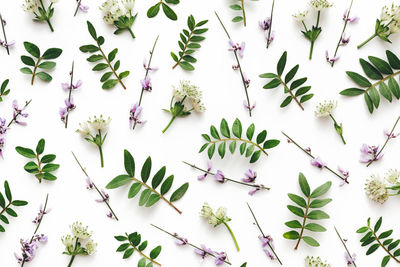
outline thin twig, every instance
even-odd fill
[[[4,21],[0,12],[0,19],[3,33],[4,37],[5,47],[7,51],[7,54],[10,55],[9,50],[7,39],[6,32],[5,33],[5,29],[4,25],[5,27]]]
[[[355,266],[353,267],[357,267],[354,260],[353,259],[343,239],[336,228],[335,226],[334,228],[345,249],[347,254],[348,254],[349,258],[352,259],[351,264]]]
[[[23,111],[20,111],[18,112],[14,115],[12,120],[11,120],[7,126],[7,129],[15,120],[16,122],[16,120],[21,113]],[[32,99],[30,100],[29,101],[25,103],[24,107],[21,109],[23,110],[31,103]]]

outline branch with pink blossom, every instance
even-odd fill
[[[88,13],[89,7],[87,6],[82,4],[82,0],[76,0],[77,4],[74,14],[74,16],[76,16],[78,11],[81,10],[81,11],[86,13],[87,11]]]
[[[274,39],[274,32],[272,32],[273,13],[274,12],[275,0],[273,0],[272,3],[271,11],[270,16],[266,19],[262,21],[259,21],[259,25],[260,29],[264,32],[265,36],[267,42],[266,47],[268,49],[270,44],[271,44]]]
[[[64,100],[65,106],[66,107],[61,108],[59,114],[60,112],[60,117],[65,126],[66,129],[68,125],[68,120],[70,112],[76,108],[76,106],[73,102],[72,93],[72,91],[77,89],[82,85],[82,81],[78,80],[76,84],[73,84],[74,72],[74,62],[72,62],[72,68],[69,74],[70,76],[70,83],[63,83],[61,84],[62,88],[63,89],[68,92],[68,98]]]
[[[8,42],[7,40],[6,31],[5,33],[6,20],[4,20],[0,12],[0,20],[3,34],[4,40],[0,39],[0,46],[3,46],[6,50],[8,55],[10,55],[9,48],[15,44],[15,41],[12,41]]]
[[[270,190],[270,188],[263,186],[265,185],[259,184],[255,184],[255,181],[257,177],[257,173],[253,171],[250,169],[245,173],[245,177],[240,181],[228,178],[223,172],[219,170],[218,169],[216,173],[211,172],[212,168],[212,164],[209,160],[207,170],[201,168],[193,164],[183,161],[184,164],[188,165],[193,168],[203,172],[203,174],[198,176],[198,181],[202,181],[209,175],[213,176],[215,180],[217,182],[222,184],[226,182],[231,182],[242,185],[247,186],[253,188],[247,193],[250,195],[254,195],[257,191],[264,190]]]
[[[283,135],[288,139],[288,143],[292,143],[302,150],[305,153],[310,157],[311,157],[311,162],[310,160],[311,165],[312,165],[320,169],[326,169],[336,176],[340,179],[342,180],[342,182],[340,186],[342,186],[346,183],[347,184],[349,184],[348,177],[349,179],[349,172],[341,167],[339,165],[338,170],[338,172],[336,172],[329,167],[322,161],[320,157],[316,157],[311,154],[311,149],[309,148],[304,148],[302,147],[286,134],[286,133],[282,132]]]

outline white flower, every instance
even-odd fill
[[[71,236],[72,235],[67,235],[61,238],[62,242],[64,245],[66,249],[66,251],[70,252],[70,253],[74,251],[74,247],[76,242],[76,238]]]
[[[375,175],[371,175],[370,179],[368,179],[366,185],[365,190],[368,197],[372,200],[381,204],[383,204],[388,198],[388,190],[386,189],[386,185],[384,181],[379,178],[379,176]]]
[[[326,0],[310,0],[309,4],[316,10],[319,11],[323,9],[325,9],[333,6],[334,5],[330,3]]]
[[[337,101],[333,100],[329,100],[331,101],[324,101],[324,103],[319,103],[319,104],[316,108],[315,112],[315,116],[320,117],[325,117],[329,116],[332,112],[337,106]]]
[[[87,122],[83,122],[85,123],[79,123],[79,125],[81,128],[82,129],[78,129],[75,131],[79,133],[83,136],[81,137],[85,137],[90,134],[90,130],[89,126]]]
[[[122,0],[122,3],[127,11],[129,11],[133,10],[135,2],[135,0]]]
[[[208,218],[212,217],[213,211],[211,207],[210,207],[208,203],[204,203],[202,208],[200,214],[201,217]]]
[[[90,238],[92,234],[91,232],[88,232],[88,226],[82,226],[84,225],[80,222],[75,222],[70,226],[73,236],[77,238],[81,241],[82,241],[86,240]]]
[[[100,117],[94,116],[94,119],[92,120],[89,118],[88,124],[92,127],[95,131],[102,130],[106,129],[111,121],[111,118],[109,117],[108,116],[107,120],[103,118],[103,115],[100,115]]]
[[[226,215],[227,209],[224,207],[219,207],[216,212],[215,214],[217,218],[222,219],[224,219]]]
[[[306,11],[296,13],[292,15],[294,19],[298,20],[299,21],[304,21],[307,17],[309,13],[309,10],[304,10]]]
[[[85,245],[86,253],[87,251],[88,255],[90,255],[94,254],[96,252],[97,244],[98,243],[93,243],[95,242],[91,239],[89,239],[87,243]]]
[[[114,21],[117,21],[120,16],[122,16],[127,13],[123,6],[121,6],[120,2],[117,0],[107,0],[100,6],[100,10],[102,10],[104,14],[103,19],[106,23],[110,24],[114,24]],[[132,0],[124,0],[124,6],[126,1],[134,1]]]
[[[307,256],[305,260],[306,264],[307,267],[329,267],[332,265],[323,262],[320,257],[318,257],[316,258]]]
[[[217,226],[219,224],[219,220],[216,216],[213,216],[209,217],[208,223],[212,225]]]
[[[59,2],[59,0],[49,0],[50,2],[54,4],[55,3]]]
[[[40,4],[39,0],[25,0],[25,2],[22,6],[24,10],[24,11],[28,12],[32,12],[33,13],[37,11]]]
[[[190,83],[190,81],[185,80],[181,80],[179,86],[177,87],[173,86],[173,97],[178,101],[182,101],[183,99],[185,104],[189,103],[194,110],[198,112],[202,112],[206,109],[204,105],[201,101],[202,97],[202,93],[203,92],[199,91],[199,87]]]
[[[399,182],[400,172],[398,170],[394,169],[390,169],[386,174],[385,178],[387,182],[391,184],[395,184]]]

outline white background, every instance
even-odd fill
[[[360,17],[360,22],[348,26],[351,43],[339,51],[341,58],[333,69],[325,62],[324,53],[327,48],[332,53],[342,28],[342,16],[350,1],[336,1],[334,7],[323,13],[321,23],[323,31],[316,43],[313,61],[308,60],[309,42],[302,37],[300,25],[292,19],[291,14],[306,6],[306,1],[276,0],[273,29],[276,37],[269,50],[265,50],[265,39],[257,24],[269,14],[271,1],[247,2],[248,27],[229,21],[238,14],[227,7],[234,1],[185,1],[173,8],[179,16],[176,22],[167,19],[162,12],[156,18],[148,19],[145,12],[157,1],[139,1],[135,7],[139,14],[133,28],[137,38],[133,41],[127,33],[117,36],[113,35],[114,28],[104,23],[99,9],[100,1],[91,1],[89,13],[80,13],[74,18],[75,0],[55,4],[55,14],[52,20],[56,32],[51,33],[46,23],[33,23],[31,14],[23,12],[20,1],[1,1],[1,13],[7,21],[8,38],[17,42],[10,55],[1,49],[0,80],[10,78],[11,93],[0,106],[0,114],[9,120],[12,115],[11,102],[16,98],[21,105],[25,100],[34,99],[27,110],[30,114],[26,128],[14,124],[7,134],[3,159],[0,163],[1,181],[9,180],[15,198],[28,200],[30,205],[16,209],[19,214],[0,236],[0,266],[17,266],[13,253],[19,251],[19,238],[30,238],[35,227],[31,222],[48,192],[51,213],[45,216],[39,232],[49,236],[48,244],[39,248],[36,259],[28,266],[66,266],[70,257],[61,254],[64,248],[60,240],[61,236],[69,233],[69,225],[77,220],[89,225],[98,244],[98,253],[89,257],[78,256],[73,266],[135,266],[140,258],[136,254],[126,261],[114,250],[120,245],[112,236],[138,230],[149,243],[149,249],[160,244],[164,247],[158,260],[166,267],[201,266],[215,266],[211,258],[202,263],[189,247],[179,249],[170,237],[149,226],[153,223],[186,237],[195,244],[203,243],[216,250],[226,250],[234,267],[247,261],[249,267],[278,265],[277,261],[271,262],[262,251],[256,229],[245,202],[251,204],[264,231],[275,239],[276,251],[286,266],[302,266],[306,255],[319,255],[334,266],[345,266],[344,250],[333,229],[334,224],[348,241],[348,248],[357,254],[357,266],[378,266],[384,254],[381,249],[368,258],[359,242],[361,235],[354,233],[371,216],[373,221],[384,215],[382,230],[395,228],[394,237],[399,237],[399,198],[392,198],[382,206],[367,199],[363,189],[366,178],[372,173],[383,174],[390,168],[398,167],[399,140],[393,140],[385,150],[385,158],[367,168],[359,162],[359,149],[363,143],[379,145],[384,142],[383,130],[392,126],[400,111],[397,100],[390,104],[383,99],[379,108],[370,116],[362,97],[341,97],[338,92],[355,84],[345,75],[345,70],[362,72],[357,58],[372,55],[384,58],[386,49],[399,53],[395,48],[400,42],[398,36],[392,36],[392,46],[376,39],[358,51],[356,45],[371,35],[381,6],[389,1],[355,0],[352,13]],[[197,153],[203,142],[200,134],[208,132],[210,124],[218,125],[223,117],[231,124],[236,117],[241,119],[245,128],[254,121],[257,132],[267,128],[269,137],[280,139],[281,143],[267,158],[263,156],[253,165],[239,155],[228,155],[222,160],[216,155],[213,160],[215,169],[222,169],[229,178],[240,179],[249,166],[258,172],[258,181],[272,188],[270,192],[260,192],[252,197],[247,194],[247,189],[233,184],[218,185],[211,177],[200,183],[196,178],[199,173],[182,164],[182,159],[206,167],[207,155]],[[128,149],[134,155],[138,172],[147,156],[152,155],[154,172],[166,164],[168,174],[175,174],[175,187],[189,180],[190,187],[185,197],[175,204],[184,212],[181,216],[161,201],[151,209],[138,207],[138,198],[127,200],[127,187],[110,191],[112,207],[120,218],[119,222],[106,218],[106,207],[95,202],[98,194],[86,191],[84,176],[70,154],[73,150],[98,186],[104,186],[115,176],[124,173],[122,149]],[[312,234],[322,245],[312,249],[302,242],[298,251],[293,250],[295,242],[281,237],[288,229],[283,223],[296,218],[285,208],[290,202],[286,193],[301,194],[297,180],[298,172],[304,172],[312,188],[330,180],[334,183],[328,195],[334,199],[325,209],[332,218],[323,222],[328,232]],[[109,51],[118,46],[122,70],[128,69],[132,72],[125,82],[128,89],[124,91],[119,85],[108,91],[101,90],[100,74],[91,71],[93,64],[86,61],[87,56],[78,50],[79,46],[93,42],[87,31],[86,20],[90,20],[105,39],[104,50]],[[282,88],[266,91],[261,88],[267,81],[257,77],[263,72],[275,72],[277,60],[286,49],[288,53],[287,70],[299,62],[298,77],[307,76],[315,97],[305,104],[305,112],[293,103],[285,109],[278,108],[283,99]],[[207,112],[177,120],[165,134],[160,133],[171,117],[160,109],[168,107],[172,89],[182,79],[189,79],[203,90]],[[198,60],[193,73],[171,68],[174,63],[169,54],[178,50],[179,31],[187,27],[186,20],[191,13],[198,20],[209,19],[207,38],[195,55]],[[60,47],[65,51],[57,61],[57,66],[51,73],[54,79],[50,84],[36,79],[34,86],[30,86],[30,77],[19,72],[23,65],[19,58],[24,54],[23,41],[35,42],[42,50],[52,47]],[[27,160],[15,152],[15,146],[34,147],[41,137],[46,139],[46,153],[56,153],[61,167],[56,173],[58,181],[39,184],[35,178],[22,169]],[[160,69],[152,74],[153,92],[144,96],[144,115],[148,123],[132,132],[129,128],[128,119],[130,106],[139,99],[140,81],[145,74],[141,64],[159,33],[160,37],[154,56],[154,65]],[[113,118],[105,145],[105,168],[100,169],[97,149],[75,133],[78,123],[100,113]],[[246,41],[245,57],[242,61],[244,71],[251,80],[249,91],[250,98],[258,101],[253,117],[249,118],[243,107],[244,94],[239,74],[231,69],[234,59],[228,48],[228,40],[214,14],[217,10],[235,42]],[[340,165],[350,170],[350,185],[339,187],[340,181],[329,172],[312,167],[307,156],[292,144],[288,144],[281,133],[282,129],[302,145],[311,147],[333,169]],[[241,250],[238,254],[228,233],[222,226],[215,229],[198,215],[204,201],[208,201],[212,207],[225,206],[232,220],[230,224],[238,239]],[[61,82],[68,82],[71,61],[75,59],[75,77],[83,81],[82,89],[73,93],[77,109],[70,115],[69,129],[65,130],[59,118],[58,111],[67,95],[60,87]],[[348,144],[344,146],[334,130],[331,121],[314,118],[314,106],[325,99],[335,99],[340,102],[334,115],[344,126],[344,135]]]

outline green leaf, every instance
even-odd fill
[[[94,71],[100,71],[105,69],[108,68],[108,64],[104,63],[99,63],[95,65],[92,69]]]
[[[285,68],[286,63],[287,59],[287,51],[285,51],[280,58],[277,64],[277,72],[279,76],[281,76]]]
[[[56,157],[57,156],[53,154],[49,154],[44,156],[43,156],[40,161],[43,163],[48,163],[54,161]]]
[[[152,206],[160,200],[160,197],[156,194],[151,194],[145,206],[147,207],[151,207]]]
[[[388,87],[385,83],[381,83],[379,87],[379,91],[383,97],[384,96],[389,102],[392,102],[392,96],[391,92]]]
[[[300,208],[292,205],[287,205],[287,207],[291,212],[300,217],[304,217],[304,213],[303,209]]]
[[[137,267],[146,267],[146,258],[143,258],[139,260],[138,265]]]
[[[148,157],[145,162],[143,166],[142,165],[141,173],[141,177],[142,181],[146,183],[150,175],[152,164],[151,157]]]
[[[300,103],[303,103],[311,99],[314,95],[315,94],[309,94],[302,96],[300,100]]]
[[[221,139],[219,135],[218,131],[215,126],[211,125],[213,126],[210,126],[210,132],[211,136],[215,138],[216,139]]]
[[[44,62],[38,65],[38,68],[45,69],[53,69],[56,65],[56,63],[52,61],[47,61],[45,62]]]
[[[153,189],[156,189],[161,183],[164,178],[166,172],[166,168],[164,165],[154,176],[152,180],[152,185]]]
[[[306,225],[305,224],[305,229],[315,232],[325,232],[326,230],[326,228],[318,224],[314,223],[310,223]]]
[[[58,58],[62,53],[62,49],[58,48],[51,48],[47,50],[46,50],[42,56],[42,58],[47,60],[52,59]]]
[[[116,86],[117,85],[119,81],[116,79],[112,79],[107,81],[102,85],[102,89],[103,89],[107,90],[112,88]]]
[[[31,161],[26,164],[25,163],[24,170],[30,173],[38,173],[39,171],[38,165],[35,162]]]
[[[173,193],[170,198],[170,202],[174,202],[177,201],[182,198],[188,189],[189,185],[189,183],[185,183],[174,192]]]
[[[364,98],[367,105],[368,109],[370,113],[373,113],[374,106],[373,105],[371,98],[368,94],[369,93],[364,93]]]
[[[399,84],[394,80],[396,79],[390,78],[388,84],[389,89],[390,89],[394,96],[398,99],[400,98],[400,91]]]
[[[11,208],[7,208],[6,211],[6,213],[13,217],[17,217],[18,216],[16,212],[12,209]]]
[[[313,200],[310,204],[310,208],[319,208],[323,207],[332,201],[332,199],[317,199]]]
[[[122,186],[132,181],[132,178],[130,176],[126,175],[119,175],[109,182],[106,187],[108,189],[114,189]]]
[[[253,137],[255,129],[255,126],[253,122],[247,129],[246,133],[246,137],[251,141]]]
[[[26,65],[31,66],[35,66],[35,63],[34,61],[31,57],[27,56],[23,56],[25,55],[21,56],[21,61]]]
[[[369,56],[368,58],[370,61],[381,73],[389,75],[394,73],[393,72],[391,66],[385,61],[379,58],[373,56]]]
[[[177,16],[175,12],[167,5],[163,3],[161,3],[162,7],[163,10],[165,15],[170,19],[173,20],[177,20]]]
[[[398,249],[392,254],[396,257],[400,256],[400,249]]]
[[[315,247],[319,247],[320,245],[315,239],[309,236],[303,236],[302,239],[309,245]]]
[[[389,231],[382,232],[378,237],[379,239],[383,239],[389,237],[393,232],[393,230],[387,230]]]
[[[167,193],[170,189],[172,185],[174,179],[174,175],[171,175],[162,183],[160,191],[161,195],[163,195]]]
[[[233,22],[239,22],[243,20],[243,17],[241,16],[237,16],[233,18],[232,21]]]
[[[43,165],[42,171],[45,172],[52,172],[58,169],[60,165],[58,164],[49,163],[47,164],[44,166]]]
[[[382,222],[382,217],[380,217],[376,223],[374,227],[374,232],[376,232],[380,229]]]
[[[267,135],[267,131],[265,130],[264,130],[258,134],[256,140],[257,144],[263,143],[265,140]]]
[[[293,228],[298,229],[296,228],[301,228],[302,226],[300,222],[296,220],[292,220],[292,221],[285,222],[285,225],[289,227],[289,228]]]
[[[120,79],[123,79],[129,76],[130,72],[131,71],[126,71],[122,72],[118,75]]]
[[[301,207],[305,208],[307,207],[307,203],[306,202],[303,198],[297,195],[293,194],[291,194],[289,193],[288,195],[290,199]]]
[[[111,77],[113,73],[111,72],[107,72],[103,74],[100,80],[101,82],[105,82],[106,81]]]
[[[250,163],[254,163],[255,162],[259,159],[261,155],[261,151],[259,150],[255,152],[254,152],[251,157],[250,162]]]
[[[275,78],[278,76],[276,74],[272,73],[263,73],[265,74],[260,74],[259,77],[262,78]]]
[[[271,140],[267,140],[263,145],[263,149],[270,149],[279,145],[280,141],[275,139],[269,139]]]
[[[333,183],[329,181],[318,187],[311,193],[311,198],[316,198],[325,194],[330,188],[332,184]]]
[[[208,156],[210,160],[212,158],[215,151],[216,144],[214,142],[208,149]]]
[[[185,61],[181,61],[179,64],[183,69],[189,71],[193,71],[195,69],[193,65]]]
[[[281,86],[281,81],[279,79],[275,78],[273,79],[265,85],[262,87],[265,89],[270,89],[278,87],[280,84]]]
[[[306,178],[303,174],[303,173],[300,172],[299,175],[299,183],[301,190],[306,197],[310,197],[310,188]]]
[[[135,162],[133,157],[129,151],[125,149],[124,152],[124,163],[125,169],[128,175],[130,175],[132,177],[136,176],[135,175]]]
[[[291,96],[287,96],[281,104],[280,106],[281,108],[285,107],[289,104],[291,103],[292,99],[292,97]]]
[[[108,57],[107,57],[110,62],[114,60],[116,56],[116,55],[118,52],[118,48],[116,48],[112,50],[108,55]]]
[[[242,10],[242,7],[239,5],[237,4],[233,4],[235,5],[230,5],[229,7],[234,10]]]
[[[290,86],[290,90],[293,90],[297,88],[303,84],[307,81],[307,78],[305,77],[303,78],[301,78],[294,81],[292,83]]]
[[[366,253],[366,255],[369,255],[376,251],[379,247],[379,244],[374,244],[370,246]]]
[[[130,245],[129,243],[126,243],[122,244],[118,247],[116,251],[119,252],[125,251]]]
[[[371,87],[368,92],[369,92],[369,95],[376,109],[377,108],[379,107],[380,99],[379,94],[375,87]]]
[[[36,158],[36,155],[34,151],[28,148],[25,148],[23,147],[18,146],[15,148],[18,153],[23,156],[29,158]]]
[[[384,257],[383,258],[381,263],[381,267],[385,267],[390,260],[390,256],[388,255]]]
[[[5,180],[4,184],[4,188],[6,197],[8,200],[9,201],[11,202],[12,200],[12,194],[7,180],[6,182]]]
[[[40,139],[37,145],[36,149],[36,153],[39,155],[43,153],[45,146],[45,141],[42,137],[42,139]]]
[[[148,244],[148,243],[149,242],[145,241],[141,244],[140,245],[138,248],[141,252],[142,251],[145,249],[146,249],[146,248]]]
[[[155,259],[157,258],[161,251],[161,246],[157,246],[157,247],[153,249],[150,253],[150,257],[151,259]]]
[[[30,68],[26,67],[22,68],[21,67],[20,71],[25,74],[33,74],[32,70]]]
[[[139,206],[143,206],[148,200],[151,194],[151,190],[150,189],[147,189],[143,190],[140,196],[139,202]]]
[[[400,69],[400,61],[399,59],[395,54],[388,50],[386,50],[386,54],[390,65],[393,69]]]
[[[149,8],[147,12],[147,16],[148,18],[152,18],[156,16],[158,13],[160,9],[160,4],[161,4],[160,2],[155,5]]]
[[[40,50],[35,44],[28,42],[24,42],[24,46],[27,52],[36,58],[39,58],[40,56]]]
[[[232,131],[233,135],[237,137],[237,138],[241,138],[242,132],[242,125],[239,119],[235,119],[235,120],[232,127]]]
[[[94,40],[97,40],[97,35],[96,31],[94,27],[90,21],[87,21],[88,30],[90,34]]]
[[[246,145],[246,143],[242,143],[239,148],[240,154],[243,155],[244,151],[245,151],[247,143]]]
[[[295,66],[286,74],[285,79],[285,83],[289,83],[293,78],[296,74],[299,68],[299,65],[298,64]]]
[[[206,144],[203,144],[199,151],[200,154],[202,152],[208,147],[209,143],[204,143]]]
[[[53,181],[57,179],[57,177],[50,173],[44,173],[43,175],[43,179],[46,180]]]
[[[364,77],[357,73],[349,71],[347,71],[346,74],[356,83],[360,86],[363,87],[370,87],[372,84]]]
[[[295,240],[299,238],[299,233],[296,231],[290,231],[283,234],[284,239],[285,238],[288,239]]]
[[[235,152],[237,143],[236,141],[232,141],[229,146],[229,149],[232,155],[234,152]]]
[[[134,248],[130,248],[128,249],[124,252],[123,259],[127,259],[128,258],[133,254],[134,250]]]
[[[28,204],[28,202],[26,201],[18,200],[14,200],[13,202],[12,200],[12,205],[15,206],[24,206]]]
[[[130,199],[136,196],[139,192],[142,186],[143,185],[139,182],[136,182],[132,184],[129,190],[128,194],[128,198]]]
[[[331,218],[330,217],[328,214],[321,210],[314,210],[309,213],[308,212],[307,218],[314,220],[327,219]]]
[[[228,124],[226,120],[224,119],[222,119],[220,126],[220,130],[222,135],[228,138],[230,138],[230,132]]]
[[[87,53],[87,52],[91,53],[99,51],[99,48],[97,46],[93,45],[84,45],[79,48],[81,52]]]
[[[88,60],[86,61],[92,62],[96,62],[103,59],[103,56],[101,55],[92,55],[86,59]]]
[[[226,150],[226,142],[223,142],[219,144],[218,149],[218,154],[220,155],[221,159],[224,158]]]
[[[368,62],[363,59],[360,58],[360,63],[365,73],[368,77],[372,79],[377,80],[383,79],[383,77],[381,73],[373,66]]]
[[[364,89],[354,88],[350,88],[346,89],[340,92],[341,95],[350,96],[355,96],[363,94],[365,91]]]
[[[400,241],[400,239],[399,239],[395,241],[388,246],[388,249],[389,251],[393,249],[399,245]]]
[[[35,74],[37,75],[36,76],[40,78],[40,79],[44,81],[49,82],[52,80],[52,76],[47,73],[43,72],[39,72]]]

